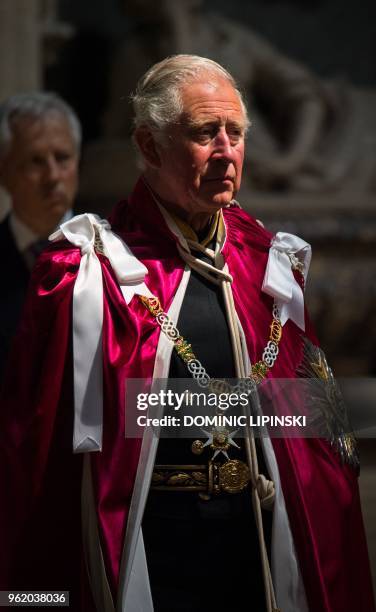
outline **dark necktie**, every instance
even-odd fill
[[[29,269],[30,270],[33,268],[39,256],[46,247],[50,244],[48,240],[44,239],[40,239],[30,245],[24,252],[24,258]]]

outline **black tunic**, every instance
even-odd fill
[[[214,496],[208,501],[200,499],[197,492],[159,491],[150,490],[142,525],[155,612],[208,612],[229,609],[233,612],[246,610],[265,611],[265,599],[257,533],[253,513],[250,490],[246,489],[243,493]],[[196,355],[211,376],[218,378],[235,378],[235,367],[221,289],[192,270],[177,326],[182,336],[191,344]],[[196,457],[191,451],[191,439],[160,439],[156,464],[202,464],[212,455]],[[188,378],[189,374],[185,364],[173,350],[169,378]],[[264,524],[268,542],[271,528],[271,513],[264,513]],[[231,458],[245,460],[244,449],[231,448]],[[261,457],[261,469],[265,473]]]

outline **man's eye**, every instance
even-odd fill
[[[228,133],[230,137],[236,137],[240,138],[243,134],[243,130],[240,128],[230,128],[232,129],[228,130]]]
[[[43,165],[45,161],[42,157],[35,156],[31,158],[30,163],[33,166],[39,167]]]
[[[195,140],[199,142],[205,142],[211,140],[215,135],[215,130],[212,126],[208,125],[209,126],[203,126],[199,128],[196,128],[191,131],[191,137]]]
[[[213,130],[209,128],[204,128],[199,131],[197,135],[199,139],[211,139],[213,136]]]
[[[236,129],[228,132],[229,139],[231,143],[232,144],[236,144],[242,140],[243,136],[243,131],[240,129]]]
[[[55,156],[56,161],[59,163],[63,163],[68,162],[71,158],[72,157],[70,154],[66,153],[57,153]]]

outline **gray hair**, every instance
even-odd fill
[[[62,116],[66,119],[69,126],[78,151],[80,150],[82,134],[81,125],[77,116],[71,107],[61,98],[56,93],[35,91],[36,92],[17,94],[10,97],[0,104],[0,157],[3,157],[6,153],[12,140],[12,124],[19,119],[26,118],[32,118],[39,119],[49,115],[58,114]]]
[[[246,130],[250,124],[246,105],[241,92],[238,87],[235,80],[230,73],[215,61],[200,56],[179,54],[171,56],[152,66],[138,82],[135,93],[131,96],[134,110],[134,126],[137,128],[141,126],[147,126],[154,132],[163,133],[168,126],[178,121],[183,111],[182,101],[180,91],[183,84],[197,80],[204,75],[225,79],[231,84],[238,95],[244,115]]]

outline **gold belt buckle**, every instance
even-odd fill
[[[218,478],[220,490],[227,492],[225,493],[235,494],[240,492],[246,488],[250,481],[251,477],[250,471],[247,465],[242,461],[234,459],[235,460],[230,460],[223,464],[221,464],[218,470]]]
[[[235,459],[222,463],[210,460],[207,465],[156,465],[153,474],[151,488],[155,490],[197,491],[202,499],[208,499],[213,495],[217,495],[222,493],[235,494],[244,490],[250,481],[251,477],[249,468],[244,462]]]

